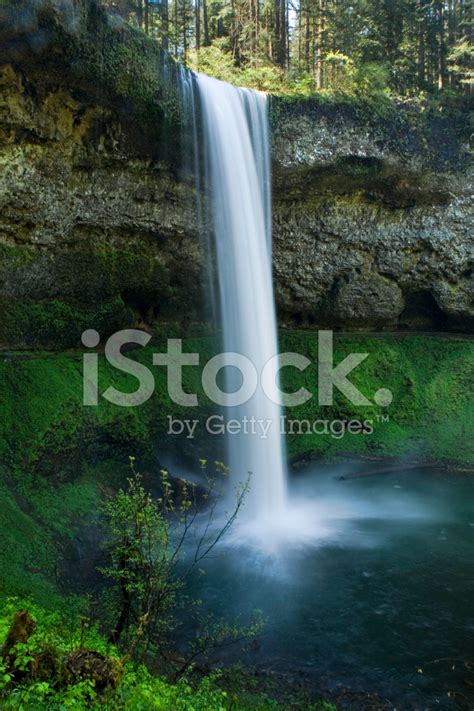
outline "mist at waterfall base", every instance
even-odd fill
[[[337,697],[345,690],[352,690],[341,697],[350,709],[372,708],[362,695],[369,692],[390,700],[397,709],[472,708],[474,699],[464,680],[469,675],[461,661],[472,659],[474,579],[474,484],[471,477],[455,476],[448,471],[412,470],[376,475],[381,464],[347,463],[336,466],[317,463],[291,475],[289,491],[289,508],[306,512],[299,536],[293,535],[278,546],[278,555],[269,555],[247,539],[243,544],[239,529],[230,530],[209,558],[202,561],[203,574],[192,579],[190,594],[202,601],[202,614],[246,624],[255,610],[261,610],[265,623],[257,644],[243,650],[238,646],[217,652],[212,660],[216,665],[240,662],[307,686],[316,693]],[[339,477],[372,471],[375,475],[341,481]]]

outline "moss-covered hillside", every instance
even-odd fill
[[[200,405],[195,411],[172,404],[167,396],[165,369],[152,366],[152,352],[166,350],[165,341],[128,354],[152,368],[156,383],[155,395],[141,407],[121,408],[101,399],[97,408],[82,406],[82,355],[77,353],[3,355],[0,361],[0,477],[3,503],[0,513],[4,542],[0,549],[1,593],[34,591],[40,599],[51,599],[59,587],[64,589],[71,585],[71,569],[88,564],[81,560],[88,545],[95,545],[98,506],[103,492],[120,484],[128,473],[128,455],[135,455],[152,485],[162,454],[172,452],[192,466],[201,457],[225,456],[222,437],[206,434],[205,420],[216,411],[201,393],[199,368],[184,368],[184,389],[198,393]],[[370,354],[349,378],[370,400],[379,388],[388,388],[394,393],[391,406],[354,407],[341,395],[336,395],[333,407],[318,407],[317,395],[304,405],[287,410],[288,418],[316,423],[316,433],[304,434],[308,425],[302,424],[302,433],[287,437],[290,458],[305,456],[401,456],[473,467],[474,461],[469,434],[473,426],[469,397],[473,381],[474,342],[462,338],[410,336],[337,336],[334,361],[335,365],[352,351]],[[281,332],[281,349],[306,354],[313,363],[303,374],[288,368],[283,370],[283,387],[291,392],[303,386],[317,394],[317,335],[310,332]],[[101,355],[100,370],[100,391],[113,384],[120,390],[132,392],[138,386],[135,378],[112,368]],[[168,415],[201,420],[194,439],[168,434]],[[184,341],[183,350],[200,352],[202,363],[217,349],[212,339],[197,338]],[[342,432],[349,421],[372,420],[373,434]],[[74,541],[76,537],[83,541],[84,551]]]

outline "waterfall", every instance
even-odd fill
[[[224,408],[225,417],[248,423],[248,434],[227,434],[228,461],[234,483],[241,481],[251,472],[250,490],[244,508],[245,516],[255,520],[275,519],[286,508],[286,473],[284,443],[280,430],[280,409],[277,392],[278,372],[276,364],[272,367],[271,382],[275,384],[271,399],[261,389],[260,376],[263,366],[278,353],[276,320],[272,279],[271,226],[271,180],[266,95],[249,90],[239,88],[198,73],[196,78],[202,114],[205,168],[211,194],[214,247],[218,274],[220,318],[224,351],[244,355],[255,367],[260,379],[255,394],[244,404]],[[228,393],[238,390],[243,378],[234,368],[225,368],[225,388]],[[266,438],[262,437],[262,426],[269,427]]]

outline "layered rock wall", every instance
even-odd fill
[[[62,347],[77,347],[83,328],[95,327],[104,335],[124,327],[139,326],[153,330],[170,324],[181,332],[205,318],[202,293],[204,259],[199,238],[194,183],[179,173],[183,155],[188,149],[175,67],[152,42],[102,12],[93,0],[26,2],[21,13],[8,1],[0,11],[0,35],[5,61],[0,72],[0,348]],[[273,100],[271,109],[272,145],[274,169],[274,260],[277,300],[282,325],[353,329],[472,330],[473,322],[472,227],[472,184],[470,180],[467,117],[463,112],[428,117],[406,105],[381,116],[367,106]]]

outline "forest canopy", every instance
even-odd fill
[[[103,0],[107,8],[143,30],[184,64],[226,80],[272,91],[286,91],[309,94],[315,91],[346,93],[382,92],[407,97],[449,90],[469,94],[474,84],[474,51],[472,41],[472,0]]]

